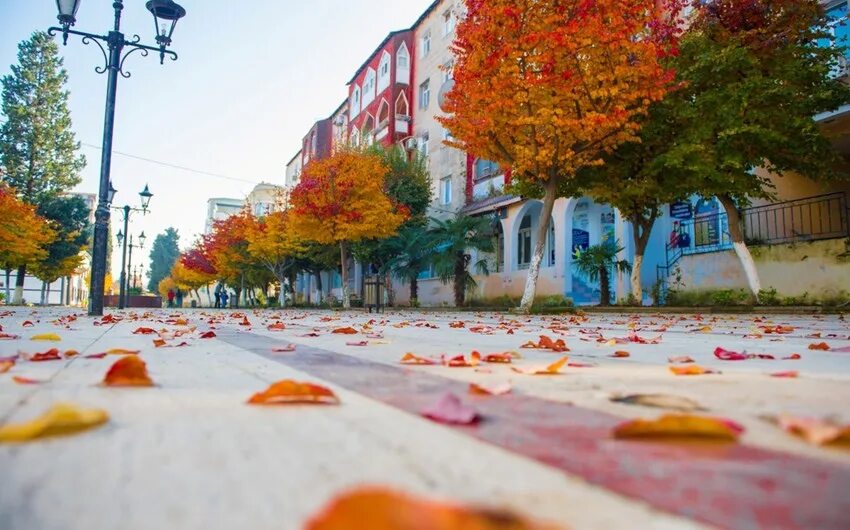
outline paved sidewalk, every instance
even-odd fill
[[[529,516],[574,528],[695,528],[706,525],[742,528],[850,528],[850,451],[812,446],[781,431],[763,417],[780,413],[850,420],[850,354],[808,350],[810,343],[825,341],[834,349],[850,346],[850,327],[839,317],[747,317],[593,316],[585,322],[571,317],[515,317],[493,314],[398,312],[380,315],[293,311],[246,312],[250,327],[227,311],[159,311],[148,314],[115,312],[122,322],[98,326],[82,315],[67,328],[52,321],[72,311],[16,309],[0,318],[3,332],[20,335],[22,339],[0,341],[0,357],[58,347],[82,352],[70,360],[19,363],[0,378],[0,422],[28,420],[59,400],[108,409],[111,419],[107,426],[78,435],[17,445],[0,445],[0,529],[296,528],[338,493],[358,484],[379,484],[440,499],[510,508]],[[740,445],[702,445],[614,441],[609,429],[624,418],[658,416],[663,410],[610,402],[611,394],[660,392],[694,398],[714,415],[731,418],[747,427]],[[565,339],[571,360],[592,367],[569,367],[557,378],[520,375],[501,365],[462,368],[399,365],[405,352],[428,356],[521,351],[520,367],[551,362],[561,354],[518,348],[542,334]],[[287,377],[331,386],[341,399],[341,406],[250,407],[244,400],[273,382]],[[97,385],[116,356],[88,360],[82,356],[116,347],[139,349],[157,386],[150,389],[103,388]],[[417,413],[448,389],[480,410],[485,420],[473,427],[447,427],[420,417]],[[131,334],[138,326],[182,330],[177,317],[197,328],[183,348],[154,348],[151,336]],[[667,357],[684,354],[723,374],[677,378],[667,370]],[[716,346],[783,357],[799,352],[800,360],[719,361],[711,354]],[[464,393],[469,382],[493,383],[512,381],[512,395],[473,399]],[[628,336],[630,330],[647,339],[661,335],[661,344],[609,344],[596,339]],[[33,342],[28,337],[47,331],[61,334],[60,343]],[[364,347],[345,344],[365,340],[363,325],[384,336]],[[11,381],[13,374],[46,381],[39,385],[19,385]],[[789,334],[763,334],[765,326],[794,326]],[[768,373],[797,370],[799,379],[778,379]],[[287,326],[282,332],[265,329],[275,316]],[[354,336],[330,333],[345,325],[362,331]],[[296,343],[295,353],[273,353],[272,347]],[[213,327],[218,337],[202,341],[197,334]],[[628,358],[609,357],[617,349],[631,352]]]

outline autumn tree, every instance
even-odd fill
[[[343,292],[343,307],[350,308],[347,267],[347,255],[350,244],[369,239],[392,236],[409,215],[405,206],[394,203],[385,191],[385,180],[389,170],[380,157],[372,153],[353,150],[342,150],[325,159],[315,160],[304,168],[300,181],[291,194],[292,216],[290,220],[292,227],[301,238],[319,243],[339,245]]]
[[[266,267],[279,283],[280,287],[280,293],[278,302],[281,307],[285,306],[285,296],[284,291],[289,271],[295,267],[297,257],[305,248],[296,234],[290,227],[288,210],[284,210],[271,213],[258,219],[246,226],[247,251],[254,260]]]
[[[558,196],[576,196],[581,190],[575,176],[581,168],[601,164],[601,157],[623,143],[635,139],[639,127],[637,122],[651,103],[663,97],[674,74],[660,63],[675,41],[679,1],[650,2],[640,0],[466,0],[468,15],[458,26],[455,46],[454,88],[447,94],[443,122],[456,140],[448,143],[511,168],[515,191],[525,196],[542,196],[543,202],[537,239],[520,308],[527,311],[532,305],[554,203]]]
[[[6,300],[10,301],[9,282],[11,270],[20,266],[37,262],[47,255],[47,246],[55,239],[55,233],[46,220],[37,214],[35,207],[20,200],[16,195],[15,191],[4,184],[0,183],[0,247],[0,265],[6,272]]]
[[[778,175],[792,170],[812,179],[825,179],[835,176],[838,155],[813,118],[818,113],[834,110],[850,102],[850,88],[831,74],[844,52],[844,48],[835,46],[828,20],[817,0],[709,0],[697,6],[692,26],[682,40],[676,64],[683,87],[672,95],[679,101],[676,118],[681,124],[674,141],[656,162],[680,178],[690,178],[693,191],[704,197],[717,196],[728,216],[730,236],[753,295],[757,298],[761,288],[754,262],[746,244],[739,209],[754,198],[773,198],[773,185],[761,168]]]
[[[204,244],[205,239],[201,238],[189,249],[181,254],[179,260],[187,274],[194,278],[201,283],[201,287],[206,287],[209,302],[212,303],[212,297],[209,290],[209,285],[217,279],[217,272],[210,260],[206,246]]]
[[[186,267],[179,258],[174,264],[170,273],[170,277],[178,287],[185,291],[193,291],[198,299],[200,300],[199,290],[203,287],[208,286],[211,281],[207,275]]]
[[[0,166],[5,167],[1,179],[14,188],[24,202],[38,207],[80,183],[79,171],[86,165],[84,157],[78,154],[79,145],[71,128],[71,118],[67,103],[69,94],[65,87],[67,75],[55,41],[44,32],[36,32],[27,40],[20,43],[18,50],[18,64],[11,66],[11,74],[2,77],[2,113],[5,119],[0,126]],[[28,264],[21,264],[18,269],[14,303],[21,303]]]
[[[59,278],[72,275],[82,263],[82,254],[90,242],[91,227],[89,221],[90,209],[83,198],[79,196],[59,196],[43,200],[37,211],[50,223],[56,235],[51,243],[46,247],[47,253],[43,258],[33,264],[33,274],[42,281],[42,304],[46,303],[50,293],[49,286]]]
[[[248,250],[249,238],[249,229],[256,221],[253,215],[246,209],[239,213],[214,223],[211,233],[205,236],[205,245],[207,254],[211,263],[216,271],[217,277],[233,288],[236,292],[237,306],[243,298],[243,293],[250,294],[252,288],[259,287],[266,288],[272,277],[268,270],[251,256]]]

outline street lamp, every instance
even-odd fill
[[[122,264],[120,277],[119,281],[120,285],[118,305],[118,309],[124,309],[126,301],[130,298],[127,295],[129,283],[128,281],[129,269],[127,263],[128,238],[132,248],[132,237],[128,237],[128,223],[131,212],[140,212],[145,216],[148,212],[148,208],[152,195],[146,183],[144,190],[139,193],[141,200],[142,208],[133,208],[128,205],[120,208],[112,207],[114,209],[123,213],[123,220],[124,224],[123,231],[118,231],[119,245],[123,243],[122,254]],[[144,233],[141,234],[142,244],[144,243]]]
[[[131,266],[132,258],[132,252],[133,248],[143,249],[146,238],[143,230],[138,238],[139,242],[138,246],[133,244],[133,237],[134,236],[130,235],[129,240],[130,240],[129,247],[129,256],[127,262],[127,266],[128,276],[126,280],[127,283],[126,288],[126,297],[124,307],[130,307],[130,286],[129,271]]]
[[[76,15],[82,0],[56,0],[60,26],[47,29],[50,36],[62,32],[63,44],[67,44],[68,34],[81,36],[83,44],[95,43],[104,55],[104,66],[94,68],[99,74],[108,72],[98,204],[95,214],[89,311],[89,315],[98,316],[103,315],[103,297],[107,258],[107,242],[111,201],[114,191],[110,184],[111,161],[118,74],[126,78],[130,77],[130,72],[124,70],[124,62],[128,56],[137,51],[146,57],[150,51],[159,52],[161,64],[167,54],[173,61],[178,59],[177,53],[167,49],[171,44],[176,22],[185,15],[187,11],[172,0],[149,0],[145,6],[153,15],[157,30],[156,39],[157,47],[140,44],[141,38],[135,34],[129,41],[120,30],[121,14],[124,7],[123,0],[114,0],[112,4],[114,12],[114,25],[107,35],[99,35],[70,29],[76,22]],[[125,47],[130,49],[124,54]]]

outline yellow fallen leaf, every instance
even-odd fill
[[[76,433],[102,424],[109,420],[106,410],[96,409],[84,409],[68,403],[57,403],[40,417],[27,422],[0,426],[0,443],[7,442],[22,442],[50,436],[56,436]]]
[[[636,419],[624,422],[615,427],[613,432],[614,438],[693,438],[735,441],[744,430],[739,424],[727,419],[681,414],[667,414],[653,420]]]
[[[32,336],[30,340],[39,341],[60,341],[61,337],[55,333],[47,333],[45,334],[41,334]]]

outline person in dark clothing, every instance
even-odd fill
[[[173,289],[169,289],[167,293],[167,307],[169,307],[170,308],[174,306],[175,293]]]
[[[228,301],[229,297],[227,292],[226,289],[223,289],[220,294],[221,300],[221,308],[227,308]]]
[[[175,294],[176,302],[176,307],[181,308],[183,307],[183,299],[184,295],[182,290],[178,287]]]

